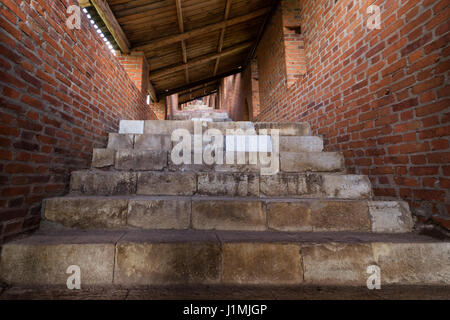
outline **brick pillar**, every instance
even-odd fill
[[[282,12],[283,34],[284,39],[287,85],[290,86],[296,82],[300,77],[306,73],[306,64],[304,46],[304,39],[301,30],[301,1],[297,0],[282,0],[281,4]]]
[[[126,71],[130,78],[135,84],[138,89],[142,92],[144,96],[147,96],[149,87],[149,67],[147,61],[143,52],[133,52],[128,55],[121,54],[120,52],[116,52],[117,58]]]
[[[166,98],[166,103],[167,115],[166,119],[172,119],[173,115],[178,111],[178,94],[172,94],[174,95],[168,96]]]

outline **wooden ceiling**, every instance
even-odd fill
[[[266,24],[277,4],[278,0],[79,0],[82,7],[90,7],[94,20],[102,19],[97,25],[104,30],[105,35],[114,39],[116,47],[124,53],[143,50],[150,67],[149,79],[154,95],[160,97],[180,92],[181,101],[185,102],[208,94],[218,90],[218,80],[228,75],[240,72],[245,68],[251,59]]]

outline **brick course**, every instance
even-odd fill
[[[146,96],[129,77],[121,64],[109,50],[83,13],[81,30],[69,30],[65,23],[68,16],[66,8],[78,2],[71,0],[4,0],[0,5],[0,179],[0,242],[8,240],[20,233],[34,230],[39,225],[41,199],[65,194],[68,190],[69,174],[73,169],[88,168],[93,148],[106,146],[107,132],[117,132],[119,119],[156,119],[155,115],[145,101]]]
[[[368,174],[373,184],[376,196],[380,198],[402,198],[409,201],[415,214],[421,216],[421,221],[435,221],[448,229],[450,214],[450,192],[448,187],[450,155],[449,142],[450,129],[449,120],[449,74],[450,34],[449,26],[450,6],[447,0],[403,0],[355,1],[305,0],[302,5],[301,28],[305,44],[306,73],[291,86],[286,85],[290,82],[281,59],[286,57],[283,41],[283,20],[281,7],[272,19],[258,49],[259,82],[261,95],[261,112],[257,121],[307,121],[311,123],[314,133],[325,137],[327,149],[344,152],[350,172]],[[369,30],[365,24],[368,19],[367,8],[371,3],[381,7],[381,30]]]

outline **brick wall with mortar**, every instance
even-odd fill
[[[323,135],[328,150],[339,150],[344,152],[349,171],[369,175],[377,198],[402,198],[408,201],[420,222],[437,223],[450,230],[450,158],[449,139],[450,131],[449,100],[450,8],[449,0],[389,0],[367,1],[345,0],[304,0],[302,4],[301,28],[305,43],[306,73],[292,86],[286,86],[286,73],[280,59],[284,59],[283,34],[281,10],[273,17],[257,51],[261,100],[261,112],[258,121],[307,121],[313,126],[314,134]],[[368,17],[367,6],[375,4],[381,8],[381,29],[370,30],[367,26]]]
[[[119,50],[116,53],[116,57],[127,73],[129,77],[135,84],[137,88],[141,90],[144,95],[147,95],[149,86],[149,77],[148,79],[149,71],[149,66],[147,61],[143,52],[132,52],[129,54],[121,54]]]
[[[0,7],[0,179],[0,242],[6,241],[21,233],[35,230],[39,224],[41,202],[43,198],[62,195],[68,191],[69,174],[71,170],[89,167],[92,149],[106,146],[107,133],[117,131],[119,119],[154,119],[155,115],[145,101],[145,97],[133,82],[83,14],[81,30],[69,30],[65,23],[69,15],[65,13],[67,7],[78,2],[70,0],[2,0]]]

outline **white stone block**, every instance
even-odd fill
[[[226,151],[229,152],[272,152],[272,143],[271,136],[267,135],[230,135],[232,136],[226,135]]]
[[[132,120],[121,120],[120,123],[120,128],[119,133],[122,134],[144,134],[144,121]]]

